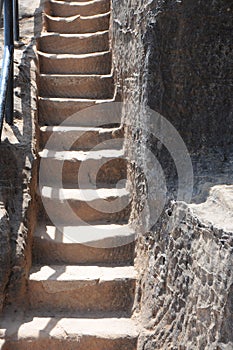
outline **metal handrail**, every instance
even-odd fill
[[[17,42],[19,38],[18,21],[18,0],[0,0],[0,17],[2,13],[2,8],[4,8],[4,49],[0,82],[0,136],[1,136],[4,118],[8,124],[12,125],[13,123],[14,96],[13,91],[13,84],[14,74],[13,70],[14,52],[14,38]]]

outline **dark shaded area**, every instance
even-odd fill
[[[159,2],[154,0],[151,9],[151,16],[144,39],[145,52],[147,53],[147,66],[148,72],[146,84],[146,90],[149,106],[171,122],[183,139],[191,155],[194,172],[194,184],[193,201],[198,202],[204,201],[212,184],[232,184],[233,179],[232,175],[233,123],[233,75],[232,71],[233,57],[233,39],[232,35],[233,23],[233,1],[200,1],[194,2],[189,0],[184,2],[170,1]],[[171,167],[171,160],[162,154],[165,171]],[[175,178],[173,171],[171,178]]]
[[[149,51],[148,68],[148,102],[150,107],[163,115],[178,129],[190,152],[208,151],[221,147],[223,152],[227,151],[229,145],[233,143],[233,76],[232,72],[233,56],[233,39],[232,35],[233,23],[233,1],[197,1],[187,0],[182,2],[165,1],[162,7],[153,10],[155,22],[148,26],[144,41],[146,51]]]
[[[229,289],[229,294],[227,302],[225,308],[225,313],[224,317],[225,321],[221,330],[221,340],[223,343],[227,339],[233,343],[233,334],[232,330],[233,320],[233,283]]]

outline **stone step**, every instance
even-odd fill
[[[47,5],[46,8],[46,13],[56,17],[67,17],[76,15],[87,16],[91,16],[100,14],[104,14],[110,11],[110,0],[96,0],[85,2],[80,3],[78,2],[70,2],[62,1],[50,0]]]
[[[104,125],[105,127],[112,124],[112,120],[114,115],[114,124],[120,124],[121,118],[121,109],[119,103],[114,103],[114,100],[98,100],[88,99],[62,98],[58,98],[38,97],[39,119],[40,125],[60,125],[60,124],[68,126],[90,126],[98,127]],[[114,113],[110,112],[114,109]]]
[[[45,186],[43,182],[43,178],[40,178],[40,193],[44,208],[45,215],[51,219],[55,224],[61,223],[64,225],[78,225],[96,222],[102,222],[121,223],[124,221],[128,220],[130,212],[130,196],[128,191],[124,188],[77,189],[70,189]]]
[[[136,272],[133,266],[110,267],[90,266],[81,266],[52,265],[48,266],[34,266],[30,272],[28,286],[28,297],[30,309],[50,309],[54,311],[61,311],[72,310],[78,312],[101,312],[124,311],[130,313],[132,309],[134,299],[136,276]]]
[[[17,314],[9,314],[0,321],[1,332],[1,336],[4,349],[11,350],[42,350],[46,349],[53,350],[53,349],[60,350],[68,349],[69,350],[85,350],[89,349],[96,350],[136,350],[137,346],[138,330],[136,323],[129,318],[91,318],[63,317],[58,314],[53,317],[36,317],[32,314],[20,316]]]
[[[95,33],[101,31],[109,30],[110,22],[110,11],[109,13],[92,16],[82,16],[78,15],[70,17],[55,17],[45,14],[44,15],[44,25],[45,29],[49,32],[54,32],[62,34],[74,34]]]
[[[112,56],[110,50],[105,52],[101,52],[86,54],[77,55],[65,54],[50,54],[46,53],[38,52],[39,61],[40,73],[45,74],[85,74],[106,75],[111,74],[112,66]]]
[[[37,39],[37,49],[43,52],[47,52],[55,54],[81,54],[97,52],[105,51],[109,51],[109,31],[100,32],[88,34],[69,34],[47,33],[43,33],[41,37]]]
[[[83,226],[62,226],[56,227],[50,224],[43,223],[38,226],[35,231],[33,241],[33,261],[37,264],[55,264],[59,263],[70,264],[93,264],[119,266],[133,264],[134,256],[135,238],[135,234],[132,228],[127,225],[121,225],[109,224],[101,225],[95,224]]]
[[[114,93],[114,81],[112,75],[73,75],[45,74],[41,74],[39,80],[39,95],[42,97],[80,98],[95,99],[105,99],[112,98]]]
[[[126,181],[127,175],[127,161],[123,150],[109,149],[105,150],[83,151],[55,151],[45,149],[39,153],[40,159],[40,173],[39,171],[40,180],[47,186],[59,186],[60,184],[65,188],[81,188],[85,189],[105,186],[108,187],[116,186],[119,181]]]
[[[81,150],[86,151],[95,148],[95,150],[108,149],[121,149],[123,146],[124,128],[112,128],[90,127],[68,126],[62,126],[44,126],[40,127],[40,149],[46,148],[50,150],[63,151],[74,151]]]

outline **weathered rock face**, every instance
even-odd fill
[[[36,8],[36,2],[34,2],[34,12],[31,7],[26,14],[20,7],[20,18],[25,17],[29,18],[20,20],[20,35],[22,39],[22,45],[15,49],[14,66],[14,96],[15,100],[14,111],[14,126],[4,124],[0,147],[0,199],[4,207],[7,214],[1,212],[0,225],[0,247],[1,253],[0,276],[0,310],[5,302],[11,305],[12,301],[17,308],[17,301],[21,299],[24,292],[27,274],[30,267],[31,253],[31,233],[35,224],[35,205],[36,183],[32,174],[36,170],[35,163],[35,150],[36,146],[35,133],[36,90],[35,73],[36,68],[35,59],[33,35],[37,31],[38,23],[38,18],[33,16]],[[3,33],[1,29],[0,34],[1,41]]]
[[[148,63],[150,74],[148,78],[148,98],[149,106],[168,118],[181,134],[190,151],[199,151],[204,148],[221,147],[226,150],[229,144],[232,144],[232,86],[231,65],[233,54],[231,47],[232,43],[231,33],[232,29],[232,19],[233,5],[231,1],[198,1],[186,0],[184,1],[162,1],[163,5],[159,5],[156,18],[150,30],[147,30],[145,38],[146,50],[150,51]]]
[[[232,349],[232,268],[233,262],[232,239],[232,229],[226,228],[225,222],[229,222],[229,213],[233,209],[223,194],[219,207],[209,210],[209,203],[215,201],[215,196],[209,190],[215,185],[232,184],[232,89],[230,67],[232,60],[231,39],[233,9],[231,2],[221,1],[149,1],[145,0],[119,1],[113,0],[113,48],[119,96],[126,106],[124,112],[124,122],[129,125],[126,145],[132,165],[128,172],[132,182],[133,204],[132,221],[138,229],[138,239],[136,264],[141,276],[134,310],[140,315],[143,327],[138,349]],[[183,203],[171,204],[171,199],[177,199],[178,180],[175,161],[171,151],[165,148],[166,140],[150,133],[161,128],[161,117],[154,125],[148,107],[161,115],[175,127],[185,142],[192,161],[194,174],[193,207]],[[176,225],[169,220],[175,216],[179,216],[182,211],[183,216]],[[217,224],[213,218],[221,206],[221,214]],[[165,179],[167,191],[165,189],[162,177]],[[190,179],[190,190],[192,193],[192,184]],[[197,205],[206,201],[207,205]],[[159,213],[163,206],[167,209]],[[223,193],[226,189],[222,186]]]
[[[1,143],[0,164],[0,196],[7,213],[7,222],[5,215],[3,218],[3,226],[1,232],[1,241],[0,243],[1,255],[4,261],[0,266],[0,272],[6,280],[0,280],[0,285],[3,292],[2,301],[11,304],[13,301],[17,306],[17,301],[20,301],[24,292],[27,272],[30,266],[31,244],[31,231],[35,222],[35,215],[33,206],[35,206],[35,183],[32,183],[32,179],[33,163],[34,159],[30,142],[21,146],[17,145],[10,145],[6,139]],[[4,135],[9,134],[5,129]]]
[[[139,254],[137,260],[137,265],[139,269],[147,263],[147,267],[142,274],[142,278],[138,287],[138,300],[136,306],[136,310],[141,313],[141,318],[144,330],[141,335],[139,349],[232,349],[233,344],[232,329],[233,318],[232,301],[233,264],[232,253],[233,244],[232,235],[204,225],[196,218],[184,203],[178,203],[172,207],[168,213],[177,216],[181,215],[183,221],[176,227],[171,229],[168,224],[171,217],[166,212],[158,225],[156,233],[149,233],[139,240],[138,246]]]
[[[2,202],[0,205],[0,313],[2,310],[5,296],[6,286],[7,285],[10,272],[10,253],[11,255],[10,248],[10,227],[8,217],[5,208],[4,209]]]
[[[148,105],[171,121],[181,134],[190,151],[199,151],[205,147],[209,148],[221,146],[225,149],[232,141],[232,93],[230,68],[233,54],[231,49],[232,39],[231,35],[232,25],[232,3],[224,1],[203,1],[193,2],[192,0],[178,1],[171,0],[167,1],[139,1],[135,0],[130,2],[124,1],[113,1],[114,7],[114,39],[117,52],[115,60],[119,82],[127,78],[128,85],[124,83],[124,91],[132,91],[128,88],[136,84],[133,101],[143,88],[142,76],[146,84],[145,94],[148,100]],[[148,72],[147,76],[143,75],[143,68]],[[120,65],[124,60],[124,66]]]

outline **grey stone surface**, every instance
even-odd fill
[[[139,348],[148,350],[155,349],[232,349],[233,343],[232,331],[233,317],[232,300],[233,270],[233,239],[231,234],[204,224],[194,216],[191,209],[185,204],[180,202],[172,206],[163,216],[157,226],[156,232],[151,232],[141,238],[138,244],[138,252],[137,265],[139,269],[147,263],[138,286],[138,299],[135,305],[136,311],[141,313],[141,321],[144,329],[141,334]],[[177,216],[181,215],[183,221],[176,227],[170,225],[168,213]]]
[[[24,1],[19,1],[19,15],[20,19],[24,18],[28,18],[33,17],[37,8],[39,8],[44,1],[42,0],[22,0]]]
[[[232,266],[233,262],[232,241],[232,232],[224,231],[225,213],[229,213],[229,208],[223,200],[221,204],[221,213],[218,217],[218,225],[213,218],[213,208],[205,207],[205,217],[198,214],[198,220],[185,203],[184,216],[178,226],[169,226],[170,214],[179,212],[181,204],[175,204],[175,208],[171,208],[171,200],[177,199],[177,174],[172,157],[156,138],[151,135],[149,107],[163,116],[176,128],[187,146],[193,164],[194,178],[193,203],[202,207],[201,203],[211,203],[209,198],[215,185],[221,185],[224,194],[224,185],[232,185],[232,110],[232,72],[230,68],[232,60],[232,2],[216,1],[173,1],[145,0],[121,1],[113,0],[113,53],[116,70],[115,75],[118,86],[119,98],[125,103],[124,120],[129,126],[126,145],[132,163],[128,173],[132,180],[133,205],[132,220],[138,232],[137,256],[136,263],[141,276],[139,280],[135,311],[144,326],[139,343],[139,350],[170,349],[232,349]],[[156,183],[162,180],[154,159],[158,161],[164,171],[167,189],[166,198],[166,209],[156,224],[161,202],[156,197],[159,193],[156,189]]]

